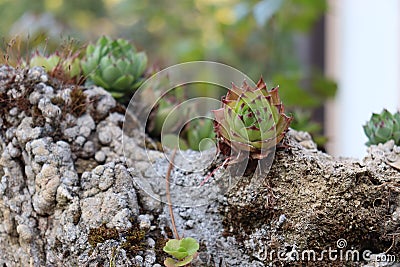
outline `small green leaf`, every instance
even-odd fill
[[[166,244],[164,248],[164,251],[168,253],[170,252],[168,251],[174,251],[179,249],[180,245],[180,240],[176,239],[170,239]]]
[[[164,265],[167,267],[176,267],[177,265],[176,266],[176,261],[171,258],[168,258],[164,260]]]
[[[188,237],[180,240],[180,246],[186,249],[189,255],[193,255],[197,252],[199,248],[199,244],[196,239],[189,237]]]

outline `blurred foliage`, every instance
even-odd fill
[[[116,38],[124,38],[132,41],[141,50],[145,50],[151,62],[164,67],[184,61],[207,60],[222,62],[242,71],[255,81],[263,75],[269,86],[281,85],[281,96],[289,112],[297,112],[292,126],[300,130],[307,130],[323,144],[321,125],[317,126],[312,120],[313,113],[322,106],[325,100],[336,93],[336,85],[321,74],[321,70],[314,70],[314,66],[301,65],[301,52],[298,48],[298,39],[306,37],[327,9],[326,0],[196,0],[174,1],[128,0],[37,0],[33,1],[23,0],[0,0],[0,13],[2,20],[0,27],[0,34],[8,39],[18,35],[25,39],[25,44],[21,45],[20,51],[27,51],[27,48],[45,50],[51,53],[55,49],[57,40],[71,36],[83,42],[93,41],[103,34]],[[7,41],[3,41],[3,51],[7,50]],[[221,97],[225,92],[214,93]]]

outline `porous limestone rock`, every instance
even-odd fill
[[[146,148],[144,132],[131,113],[125,113],[108,92],[99,87],[81,87],[83,94],[74,94],[81,99],[72,99],[73,86],[60,84],[38,67],[27,70],[17,70],[7,66],[0,67],[0,266],[162,266],[166,255],[161,249],[168,238],[173,238],[166,197],[165,177],[172,154],[168,149],[163,152]],[[334,261],[324,258],[320,261],[305,262],[294,257],[306,249],[318,253],[330,247],[336,249],[346,241],[346,248],[363,252],[370,250],[377,258],[383,251],[400,259],[400,173],[397,167],[400,148],[391,143],[369,147],[365,159],[335,158],[318,151],[309,134],[290,130],[284,141],[286,147],[277,151],[270,171],[257,179],[248,175],[237,177],[222,167],[209,177],[209,173],[219,166],[219,158],[209,164],[198,152],[186,151],[177,153],[171,175],[171,195],[177,228],[181,236],[193,237],[200,241],[200,251],[192,266],[288,266],[292,264],[306,264],[310,266],[342,266],[343,262]],[[360,261],[347,264],[372,266],[373,262]],[[128,120],[131,124],[124,131],[123,126]],[[84,105],[74,106],[75,100]]]

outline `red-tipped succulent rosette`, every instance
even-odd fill
[[[283,138],[288,129],[292,118],[284,114],[284,108],[278,94],[278,86],[269,91],[262,77],[254,88],[244,82],[240,88],[233,84],[227,94],[222,100],[222,107],[214,112],[216,122],[215,129],[220,147],[230,147],[229,153],[233,153],[237,159],[241,159],[241,155],[248,155],[252,159],[262,159],[268,156],[273,149]],[[226,153],[227,149],[221,149],[221,151]]]

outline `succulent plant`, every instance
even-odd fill
[[[175,260],[171,258],[167,258],[164,262],[165,266],[170,267],[180,266],[184,266],[188,264],[192,261],[196,254],[199,248],[199,244],[196,239],[189,237],[185,238],[179,239],[172,239],[167,242],[163,249],[167,253],[178,260]]]
[[[241,160],[243,155],[249,153],[250,158],[255,159],[261,159],[267,157],[273,147],[282,140],[290,124],[292,118],[284,114],[284,107],[278,95],[278,86],[269,91],[262,77],[254,88],[250,87],[245,81],[240,89],[234,83],[227,94],[222,100],[222,108],[213,111],[215,116],[215,128],[221,152],[228,155],[232,152],[237,155],[237,160]]]
[[[216,138],[213,129],[213,121],[209,119],[199,118],[194,120],[190,121],[186,128],[186,137],[188,145],[190,149],[198,151],[202,151],[208,149],[212,146],[211,142],[202,142],[202,140]]]
[[[366,144],[367,146],[374,145],[381,143],[384,143],[390,140],[394,140],[396,145],[400,145],[400,112],[396,112],[395,114],[390,113],[388,110],[384,109],[380,114],[373,113],[370,119],[363,127],[364,131],[367,136],[369,140]]]
[[[150,100],[149,106],[154,104],[152,103],[157,103],[153,108],[150,114],[147,129],[151,136],[159,138],[163,130],[163,134],[176,134],[180,127],[183,126],[188,111],[187,107],[179,106],[185,99],[184,90],[178,87],[171,91],[166,94],[162,95],[164,93],[158,89],[160,88],[153,88],[146,93],[148,93],[143,100],[145,102]]]
[[[138,89],[143,80],[142,76],[147,66],[147,55],[143,52],[137,52],[134,46],[130,44],[127,40],[121,39],[113,40],[108,37],[104,36],[97,41],[96,45],[91,44],[87,46],[86,53],[86,59],[81,62],[81,65],[83,72],[87,77],[88,81],[104,88],[110,92],[115,97],[120,97],[130,90]]]
[[[81,74],[80,61],[78,57],[78,53],[70,56],[64,56],[57,53],[47,56],[42,55],[39,53],[37,53],[31,57],[29,61],[29,67],[39,66],[44,68],[47,72],[55,74],[55,72],[61,72],[70,78],[76,78]]]

